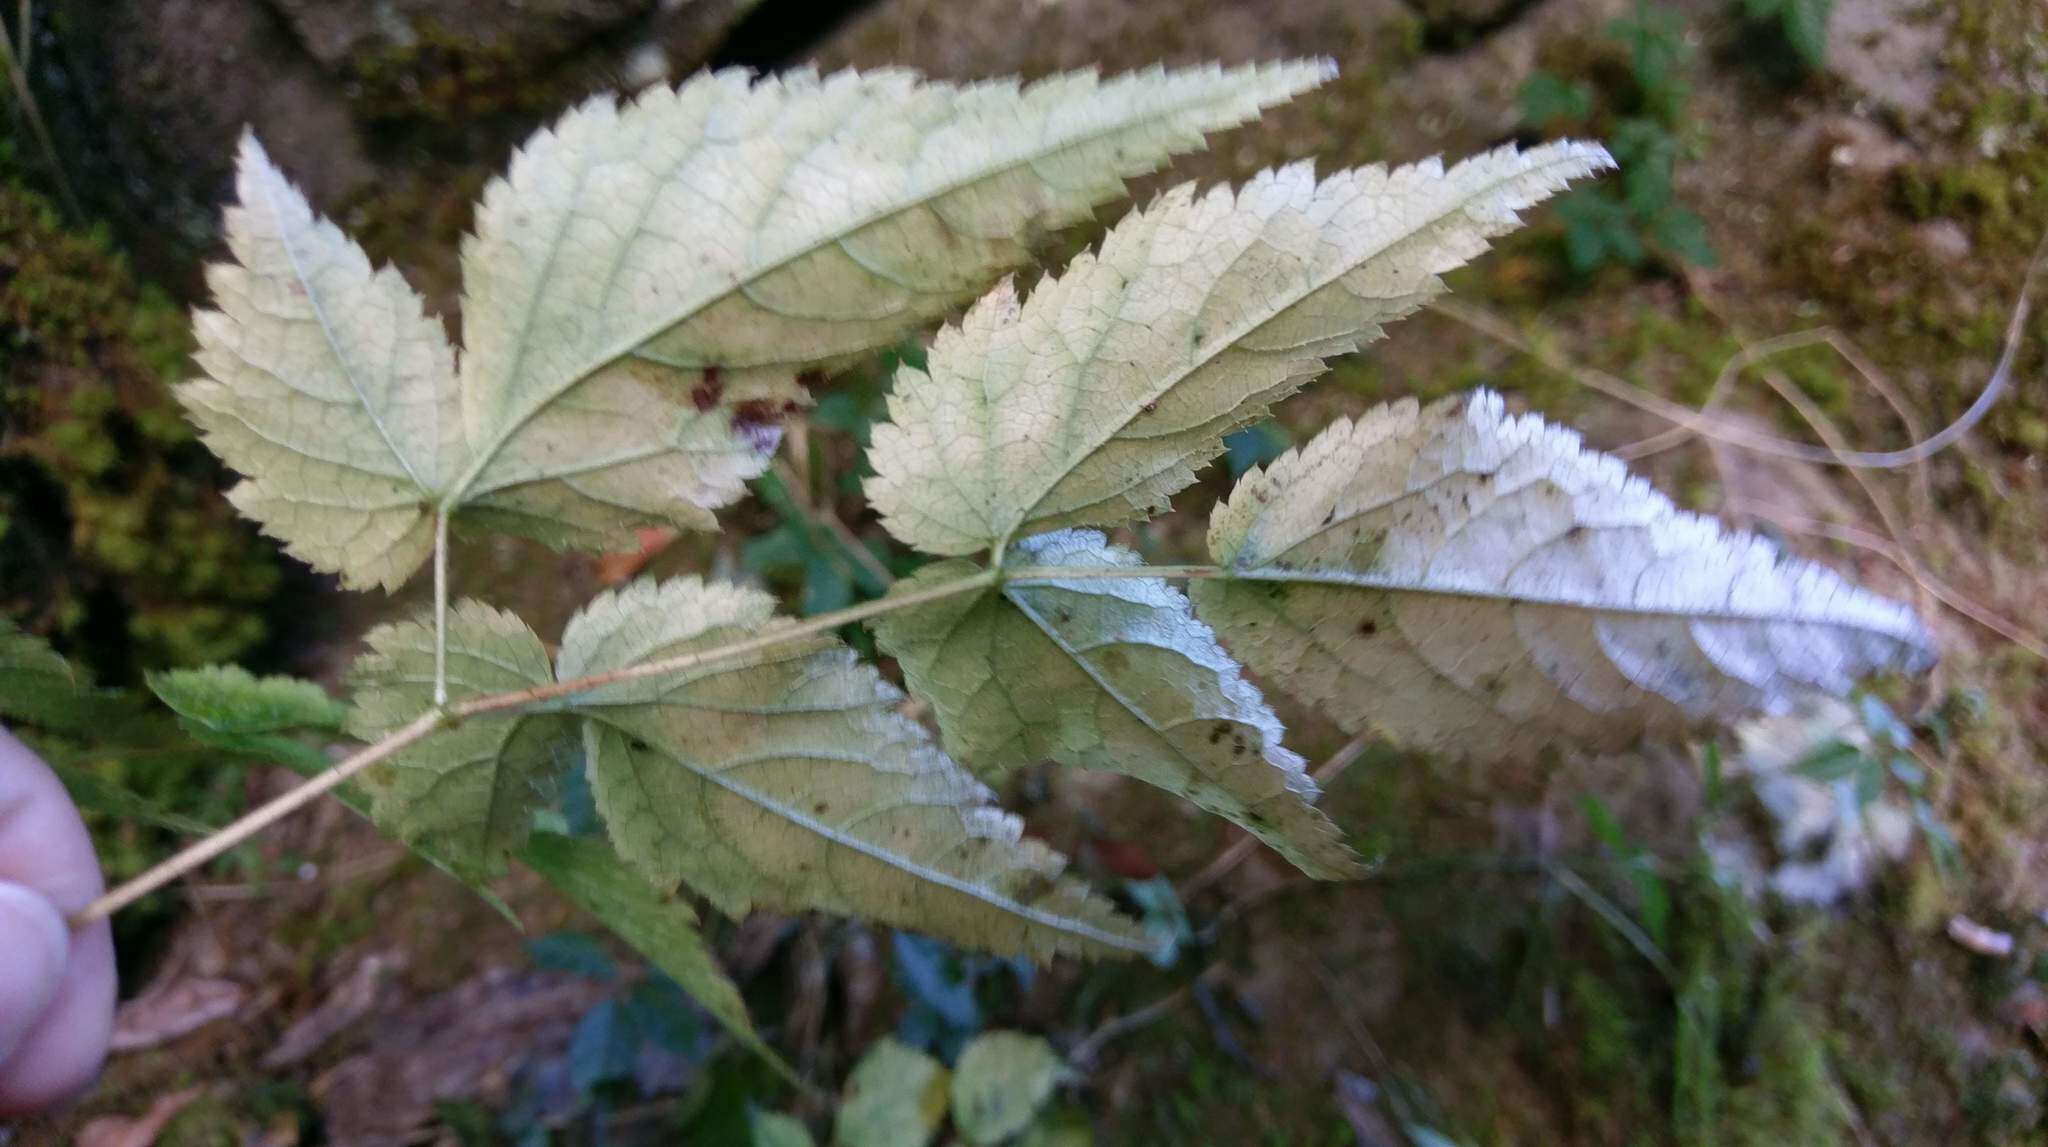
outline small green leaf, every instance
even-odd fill
[[[1125,883],[1125,892],[1139,908],[1144,926],[1155,942],[1156,947],[1151,959],[1159,967],[1169,967],[1177,961],[1182,947],[1193,939],[1193,930],[1185,907],[1172,881],[1161,874],[1144,881],[1132,880]]]
[[[599,920],[676,982],[742,1043],[791,1079],[789,1068],[761,1041],[748,1016],[745,1003],[702,936],[695,912],[683,901],[658,895],[601,840],[571,838],[548,833],[534,833],[519,858],[569,899]]]
[[[1812,780],[1823,782],[1830,782],[1859,773],[1865,765],[1866,755],[1861,748],[1840,740],[1831,740],[1811,750],[1795,766],[1793,771]]]
[[[527,941],[525,945],[528,957],[537,967],[547,970],[568,973],[595,980],[608,982],[617,978],[618,969],[609,952],[593,937],[577,932],[556,932]]]
[[[87,732],[108,697],[92,689],[80,674],[42,639],[19,631],[11,621],[0,617],[0,718],[31,725],[59,733]]]
[[[641,1041],[632,1019],[616,1000],[606,998],[587,1011],[575,1028],[568,1055],[570,1079],[579,1094],[587,1097],[604,1083],[630,1078],[634,1070]]]
[[[1539,70],[1523,83],[1517,94],[1517,102],[1524,123],[1539,129],[1558,121],[1571,122],[1583,121],[1591,113],[1593,93],[1585,83],[1567,80],[1547,70]]]
[[[332,733],[341,731],[349,710],[313,682],[283,676],[257,677],[236,666],[211,666],[206,668],[150,673],[146,684],[178,717],[181,725],[200,743],[251,757],[292,763],[296,767],[322,769],[330,762],[318,749],[286,734],[301,730]]]
[[[835,1129],[835,1147],[921,1147],[929,1142],[946,1114],[949,1073],[940,1062],[889,1037],[875,1043],[855,1068],[847,1082]]]
[[[805,1124],[794,1116],[752,1109],[749,1113],[751,1147],[813,1147],[814,1142]]]
[[[994,1145],[1028,1128],[1066,1073],[1064,1062],[1044,1039],[1012,1031],[992,1031],[976,1038],[965,1047],[956,1065],[950,1088],[954,1121],[963,1136],[974,1145]]]

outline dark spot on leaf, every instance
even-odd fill
[[[1357,633],[1362,636],[1370,637],[1376,634],[1378,629],[1377,622],[1371,618],[1366,618],[1360,622],[1357,628]]]
[[[720,379],[720,368],[716,365],[710,365],[703,369],[701,381],[691,390],[690,395],[693,406],[700,412],[706,412],[716,406],[723,394],[723,385]]]

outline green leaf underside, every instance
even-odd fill
[[[979,948],[1044,957],[1063,951],[1093,954],[1146,950],[1139,929],[1079,883],[1063,876],[1061,857],[1022,835],[1020,822],[992,805],[989,792],[935,747],[921,727],[896,711],[902,695],[836,641],[809,638],[667,676],[606,686],[577,699],[593,791],[622,855],[661,887],[684,881],[727,911],[818,909],[859,915]],[[641,582],[594,600],[566,630],[558,669],[565,680],[714,646],[774,626],[772,598],[754,591],[682,579],[660,584]]]
[[[812,1147],[814,1142],[805,1124],[795,1116],[752,1109],[748,1115],[749,1132],[752,1147]]]
[[[911,691],[933,703],[948,748],[980,776],[991,781],[1039,760],[1124,773],[1180,795],[1249,830],[1314,877],[1332,879],[1357,874],[1360,867],[1337,830],[1312,804],[1317,791],[1300,758],[1282,745],[1282,724],[1176,588],[1156,578],[1089,578],[1060,582],[1007,583],[979,594],[958,596],[878,618],[874,625],[880,645],[902,664]],[[1092,531],[1070,530],[1025,539],[1011,549],[1017,565],[1098,567],[1142,564],[1139,558]],[[953,561],[927,567],[899,588],[912,592],[975,572],[969,562]]]
[[[716,527],[710,510],[735,500],[766,464],[782,413],[804,395],[796,377],[895,341],[981,291],[1002,270],[1027,262],[1029,239],[1122,194],[1124,181],[1328,77],[1327,64],[1308,62],[1237,68],[1155,69],[1107,80],[1076,72],[1033,83],[929,84],[904,71],[753,78],[739,70],[702,74],[676,88],[653,88],[626,104],[600,96],[533,137],[482,197],[476,234],[463,244],[465,352],[459,364],[442,328],[394,270],[376,270],[346,234],[316,215],[250,137],[245,139],[227,231],[234,260],[208,272],[218,309],[196,316],[203,376],[178,392],[211,446],[246,479],[230,497],[300,558],[357,586],[401,584],[432,551],[436,507],[476,524],[585,548],[625,545],[636,526]]]
[[[931,1142],[946,1114],[949,1072],[937,1059],[886,1036],[869,1048],[848,1078],[834,1127],[834,1147],[924,1147]]]
[[[331,734],[341,732],[350,710],[313,682],[281,676],[257,677],[236,666],[212,666],[201,668],[148,674],[148,687],[177,715],[182,726],[199,742],[254,758],[268,758],[300,768],[323,769],[329,762],[320,749],[289,735],[303,730]]]
[[[474,719],[410,745],[364,777],[377,823],[411,843],[428,845],[465,872],[484,874],[501,870],[505,855],[526,841],[534,810],[542,805],[547,782],[573,759],[575,722],[557,712],[529,712],[509,716]],[[429,618],[384,624],[365,637],[369,650],[352,665],[349,677],[355,704],[347,731],[370,743],[434,708],[434,630]],[[448,610],[447,679],[450,702],[546,684],[553,680],[549,658],[539,638],[515,615],[463,600]]]
[[[963,1049],[951,1080],[952,1111],[957,1128],[970,1144],[995,1145],[1027,1129],[1066,1072],[1063,1061],[1044,1039],[1014,1031],[992,1031],[978,1036]]]
[[[744,1000],[703,937],[695,911],[683,901],[656,893],[638,873],[629,869],[606,842],[536,832],[519,853],[520,861],[543,877],[561,893],[626,941],[699,1003],[742,1044],[766,1059],[786,1076],[793,1076],[788,1067],[766,1046],[750,1021]]]
[[[1377,166],[1344,171],[1318,181],[1307,162],[1264,173],[1238,191],[1182,185],[1117,224],[1094,254],[1083,254],[1020,303],[1012,286],[1002,283],[938,338],[925,371],[901,369],[889,404],[891,421],[874,429],[869,497],[899,540],[936,555],[965,555],[1006,544],[1013,536],[1073,525],[1113,525],[1156,512],[1222,449],[1223,439],[1324,369],[1324,360],[1380,337],[1384,324],[1409,314],[1442,288],[1438,276],[1484,251],[1487,239],[1517,226],[1517,211],[1612,163],[1598,146],[1562,142],[1522,152],[1504,148],[1444,169],[1437,160],[1391,170]]]
[[[1695,723],[1784,711],[1805,694],[1846,692],[1861,674],[1931,662],[1932,643],[1911,609],[1853,586],[1823,567],[1784,555],[1768,542],[1682,512],[1613,458],[1583,449],[1578,435],[1531,416],[1510,417],[1500,396],[1483,391],[1422,407],[1406,400],[1333,425],[1306,445],[1245,478],[1212,518],[1208,540],[1214,557],[1237,576],[1192,585],[1197,610],[1252,669],[1356,731],[1371,726],[1406,744],[1482,761],[1530,756],[1561,740],[1614,749],[1648,735],[1672,735]]]
[[[79,733],[91,727],[95,715],[107,706],[104,696],[91,688],[66,660],[39,637],[20,631],[12,621],[0,616],[0,719],[32,725],[57,733]]]

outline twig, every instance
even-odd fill
[[[26,119],[42,153],[65,208],[74,223],[83,223],[86,217],[67,175],[30,84],[28,66],[32,56],[32,37],[33,9],[29,0],[22,0],[19,10],[21,45],[18,54],[12,39],[0,27],[0,65],[5,67]]]
[[[95,900],[70,919],[75,928],[109,916],[182,875],[214,859],[365,770],[436,731],[449,719],[442,711],[427,712],[375,744],[343,760],[325,772],[271,800],[245,816]]]
[[[896,578],[871,550],[846,524],[839,516],[828,508],[816,505],[811,498],[808,485],[787,460],[779,458],[774,463],[775,473],[788,489],[799,510],[813,523],[829,532],[851,559],[857,563],[885,590],[896,583]]]
[[[433,704],[444,707],[447,702],[447,673],[446,669],[448,592],[448,512],[437,509],[435,515],[435,527],[433,561],[433,587],[434,659]]]
[[[721,646],[574,679],[473,698],[429,712],[102,896],[71,919],[76,926],[106,917],[229,850],[370,767],[440,729],[473,717],[515,711],[530,711],[614,684],[671,674],[773,648],[885,614],[992,587],[1003,579],[1026,581],[1083,578],[1186,578],[1219,576],[1224,572],[1215,566],[1140,566],[1132,567],[1022,567],[1009,570],[992,569],[908,593],[897,593],[836,611],[769,628],[755,636]]]
[[[1824,537],[1866,550],[1891,563],[1910,576],[1913,571],[1908,559],[1885,537],[1857,527],[1816,520],[1767,504],[1751,503],[1751,512],[1789,531]],[[2041,658],[2048,661],[2048,638],[2034,633],[1947,584],[1931,573],[1923,571],[1924,584],[1936,598],[1956,612]]]
[[[1087,1069],[1108,1043],[1159,1021],[1185,1003],[1192,993],[1194,985],[1217,976],[1223,966],[1219,962],[1212,962],[1193,978],[1147,1005],[1104,1022],[1070,1049],[1066,1057],[1076,1068]]]
[[[1817,463],[1857,468],[1898,469],[1923,461],[1962,439],[1990,411],[2007,388],[2030,310],[2032,289],[2048,248],[2046,235],[2027,269],[2009,321],[2001,358],[1986,386],[1962,416],[1930,437],[1896,451],[1840,451],[1766,434],[1687,408],[1608,373],[1576,364],[1537,344],[1510,323],[1486,311],[1440,299],[1427,305],[1434,311],[1530,357],[1555,372],[1700,435],[1758,453]]]

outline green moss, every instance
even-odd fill
[[[421,21],[406,44],[386,43],[356,55],[348,62],[349,96],[356,117],[382,129],[425,130],[430,133],[460,132],[482,121],[505,117],[537,119],[553,115],[582,93],[581,86],[537,74],[537,66],[564,54],[573,44],[523,43],[513,39],[488,40],[432,21]]]
[[[12,616],[74,648],[107,681],[131,680],[139,668],[229,660],[249,652],[266,637],[264,609],[279,580],[275,555],[218,495],[219,473],[177,410],[167,385],[185,368],[189,349],[185,315],[163,293],[139,287],[103,232],[68,227],[48,200],[14,180],[0,181],[0,364],[12,379],[5,412],[9,428],[0,456],[10,480],[0,486],[0,512],[10,524],[0,543],[0,602]]]

